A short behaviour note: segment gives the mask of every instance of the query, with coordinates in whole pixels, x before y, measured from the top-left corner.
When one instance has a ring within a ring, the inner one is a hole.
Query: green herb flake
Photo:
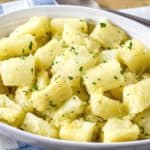
[[[128,47],[131,51],[133,44],[132,46],[132,42],[130,42],[128,46]]]
[[[93,85],[96,85],[96,82],[92,82]]]
[[[83,67],[81,66],[79,69],[79,71],[83,72],[81,71],[83,71]]]
[[[124,74],[124,70],[121,70],[120,73],[123,74]]]
[[[36,83],[35,83],[31,86],[33,87],[29,90],[34,91],[38,90],[38,88]]]
[[[80,92],[81,91],[77,91],[78,95]]]
[[[29,92],[28,90],[24,90],[26,91],[22,91],[24,92],[26,96],[30,93]]]
[[[31,70],[32,74],[34,70],[32,67]]]
[[[105,28],[106,26],[106,24],[102,22],[100,24],[101,28]]]
[[[52,102],[54,101],[49,101],[50,108],[51,107],[56,107],[57,105]]]
[[[114,76],[114,79],[117,80],[119,78],[116,76]]]
[[[69,81],[70,80],[73,80],[73,77],[72,76],[68,76]]]
[[[20,56],[20,58],[24,60],[26,57],[27,56]]]
[[[22,52],[24,56],[25,53],[25,49],[23,47]]]
[[[75,51],[77,50],[73,47],[72,47],[68,50],[71,52],[75,54],[76,55],[78,55],[78,52]]]
[[[83,22],[85,20],[81,19],[80,18],[80,22]]]
[[[31,40],[29,44],[29,49],[32,50],[33,44]]]

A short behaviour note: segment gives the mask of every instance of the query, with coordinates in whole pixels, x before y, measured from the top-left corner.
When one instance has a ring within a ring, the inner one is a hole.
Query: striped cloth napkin
[[[17,9],[17,10],[26,8],[39,5],[48,5],[55,4],[55,0],[17,0],[17,1],[6,3],[0,4],[0,15],[3,14],[10,12],[11,12]],[[45,149],[36,148],[32,146],[25,143],[19,142],[4,136],[0,135],[0,150],[43,150]],[[121,11],[129,13],[134,15],[138,14],[137,15],[147,19],[150,19],[150,7],[144,7],[142,8],[133,9],[119,10]]]

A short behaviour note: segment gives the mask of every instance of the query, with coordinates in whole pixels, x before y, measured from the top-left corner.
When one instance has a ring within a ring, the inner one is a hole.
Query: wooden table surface
[[[150,6],[150,0],[97,0],[97,1],[100,5],[101,6],[111,9],[119,9],[130,8],[139,7],[146,6]]]

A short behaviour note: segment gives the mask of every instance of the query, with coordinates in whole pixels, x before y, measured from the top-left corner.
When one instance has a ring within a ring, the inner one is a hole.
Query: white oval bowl
[[[85,7],[64,5],[66,6],[61,5],[57,6],[53,5],[55,6],[42,6],[21,10],[15,12],[0,16],[0,37],[6,36],[7,35],[20,24],[24,23],[26,21],[32,16],[39,16],[41,15],[53,17],[79,17],[79,18],[83,17],[85,18],[94,20],[96,22],[100,20],[105,18],[108,19],[118,26],[125,30],[130,36],[135,38],[141,41],[149,48],[150,48],[150,28],[147,27],[134,21],[118,15],[102,10]],[[45,149],[43,150],[107,150],[150,150],[150,139],[137,141],[126,142],[110,143],[111,144],[103,143],[94,143],[78,142],[68,141],[56,139],[49,138],[33,134],[20,130],[5,124],[6,123],[0,123],[0,134],[4,135],[23,142],[43,148]]]

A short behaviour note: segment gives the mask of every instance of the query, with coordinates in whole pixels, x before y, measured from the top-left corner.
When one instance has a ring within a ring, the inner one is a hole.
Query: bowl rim
[[[1,123],[0,121],[0,130],[3,129],[10,132],[15,133],[30,139],[34,139],[33,138],[38,141],[45,142],[53,144],[56,144],[70,146],[84,147],[88,147],[92,148],[97,147],[109,148],[118,147],[138,146],[145,145],[145,144],[149,144],[150,146],[150,139],[138,140],[134,141],[120,142],[111,143],[93,142],[83,142],[73,141],[58,139],[46,137],[39,135],[33,134],[11,126],[5,123]],[[115,16],[119,16],[118,14],[114,14],[110,12],[96,8],[85,7],[81,6],[67,5],[45,5],[41,6],[34,6],[29,8],[25,8],[20,10],[12,11],[14,12],[8,12],[10,13],[0,15],[0,20],[1,18],[1,17],[5,17],[10,15],[11,13],[12,15],[23,11],[24,11],[41,8],[55,8],[55,7],[59,8],[63,8],[68,9],[66,8],[71,7],[75,9],[85,9],[89,11],[93,11],[94,10],[98,12],[99,11],[114,15]],[[120,16],[120,17],[130,21],[134,22],[140,26],[145,28],[145,29],[149,30],[150,28],[134,20],[132,20],[123,16]]]

